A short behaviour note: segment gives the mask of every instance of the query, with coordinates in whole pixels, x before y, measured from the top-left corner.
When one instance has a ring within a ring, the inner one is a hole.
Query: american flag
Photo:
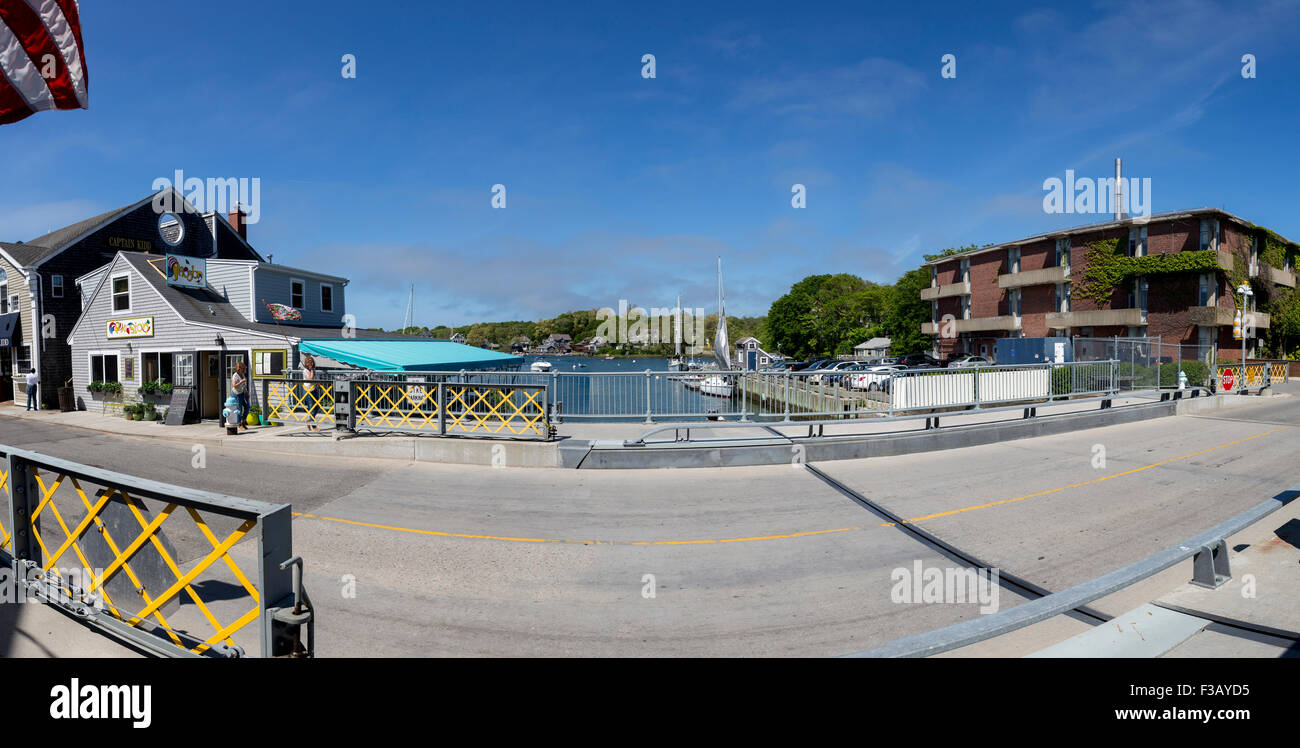
[[[0,125],[16,122],[42,110],[88,108],[88,77],[84,55],[77,0],[0,0]]]

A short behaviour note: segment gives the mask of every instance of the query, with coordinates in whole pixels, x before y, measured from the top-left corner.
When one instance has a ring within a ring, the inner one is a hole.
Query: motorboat
[[[535,361],[530,366],[530,371],[536,373],[546,373],[552,371],[552,363],[545,361]]]

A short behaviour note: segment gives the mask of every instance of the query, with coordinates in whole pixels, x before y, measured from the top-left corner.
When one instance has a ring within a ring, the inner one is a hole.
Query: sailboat
[[[718,301],[719,317],[714,342],[714,356],[717,362],[719,371],[726,371],[731,369],[730,355],[722,281],[721,258],[718,257]],[[734,394],[734,383],[729,376],[720,373],[705,376],[700,384],[700,393],[729,398]]]
[[[675,355],[669,360],[668,367],[670,371],[683,371],[687,368],[686,364],[681,355],[682,329],[681,302],[679,293],[677,300],[677,305],[675,310],[674,323],[674,346]]]

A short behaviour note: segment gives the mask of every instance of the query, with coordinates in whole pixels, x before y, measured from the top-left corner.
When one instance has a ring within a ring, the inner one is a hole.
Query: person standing
[[[248,390],[247,368],[245,363],[241,360],[236,363],[234,372],[231,379],[231,386],[239,405],[239,430],[247,430],[247,419],[250,409],[250,404]]]
[[[37,399],[37,392],[39,384],[39,377],[34,368],[31,368],[26,376],[27,405],[26,410],[30,411],[34,410],[39,411],[39,402]]]
[[[307,401],[307,410],[310,421],[308,429],[315,432],[320,432],[319,426],[315,424],[316,410],[316,400],[313,384],[304,384],[304,397]],[[304,369],[303,378],[306,381],[314,380],[316,366],[314,358],[309,354],[304,354],[303,359],[303,365]]]

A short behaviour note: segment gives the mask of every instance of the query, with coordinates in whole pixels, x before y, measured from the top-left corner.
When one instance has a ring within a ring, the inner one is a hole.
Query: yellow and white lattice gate
[[[292,552],[290,507],[210,493],[156,482],[0,445],[7,510],[0,521],[0,544],[11,557],[19,594],[25,600],[58,605],[91,625],[107,629],[159,655],[223,657],[309,655],[314,623]]]

